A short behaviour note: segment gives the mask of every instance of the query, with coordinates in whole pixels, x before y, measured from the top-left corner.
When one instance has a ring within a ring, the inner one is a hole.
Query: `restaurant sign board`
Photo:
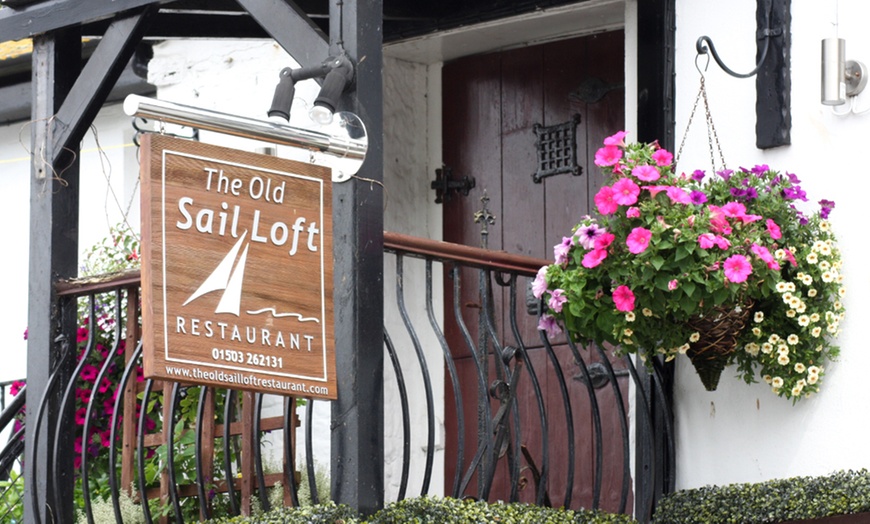
[[[146,377],[267,393],[327,399],[336,398],[333,316],[332,194],[329,168],[154,134],[142,136],[140,157],[142,190],[142,259],[144,371]]]

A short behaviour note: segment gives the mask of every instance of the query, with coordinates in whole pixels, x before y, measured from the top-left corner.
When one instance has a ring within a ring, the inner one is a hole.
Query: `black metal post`
[[[332,405],[331,466],[332,497],[338,502],[347,504],[368,515],[382,507],[384,498],[383,375],[384,347],[383,322],[383,193],[379,184],[357,178],[333,186],[335,285],[335,322],[338,398]],[[356,66],[355,86],[343,100],[340,109],[351,110],[361,117],[367,128],[369,143],[367,155],[358,176],[378,182],[383,181],[382,0],[330,0],[330,53],[337,55],[344,50]]]
[[[791,0],[759,0],[756,12],[758,32],[770,31],[774,34],[770,39],[768,52],[756,76],[756,145],[760,150],[791,144],[790,131],[791,125],[790,102],[791,81],[790,72],[791,17],[790,12]],[[758,38],[757,60],[760,60],[764,39]]]
[[[33,39],[32,165],[31,172],[28,341],[27,382],[30,401],[27,405],[25,457],[27,465],[35,465],[35,475],[25,475],[25,522],[72,522],[72,460],[73,440],[72,431],[60,433],[64,450],[57,464],[50,464],[55,432],[54,424],[60,417],[62,386],[48,393],[38,441],[33,439],[39,405],[61,353],[55,338],[58,334],[65,335],[70,344],[75,344],[75,327],[76,311],[73,303],[61,308],[57,301],[54,286],[56,279],[77,275],[79,180],[78,151],[67,157],[62,166],[53,162],[52,119],[78,75],[81,65],[81,37],[77,28],[55,31]],[[74,362],[72,358],[60,370],[57,382],[61,384],[68,382]],[[63,493],[52,493],[51,474],[65,475],[60,484]],[[47,504],[54,500],[64,501],[63,508],[48,508]],[[73,420],[70,412],[65,420]]]
[[[656,140],[668,150],[674,151],[675,141],[675,58],[675,0],[650,0],[637,3],[638,34],[637,51],[638,108],[637,121],[639,142],[649,142]],[[665,429],[667,425],[665,419],[669,414],[656,394],[654,377],[647,373],[643,364],[638,360],[638,369],[641,380],[638,389],[636,428],[637,432],[635,484],[635,496],[636,516],[641,523],[647,521],[645,502],[651,498],[654,504],[665,493],[673,489],[669,481],[674,472],[670,471]],[[667,399],[672,389],[672,364],[667,364],[663,376],[665,383],[661,385]],[[648,416],[643,410],[642,395],[650,401],[649,408],[652,415],[652,428],[648,428],[642,421]]]

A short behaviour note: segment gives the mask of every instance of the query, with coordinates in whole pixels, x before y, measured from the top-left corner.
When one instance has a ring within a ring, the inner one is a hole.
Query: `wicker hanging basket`
[[[751,313],[752,303],[739,306],[724,306],[714,307],[704,315],[693,317],[685,323],[700,334],[700,338],[697,342],[690,344],[687,354],[707,391],[712,391],[716,390],[721,374],[731,358],[731,354],[735,351],[738,339],[744,328]]]

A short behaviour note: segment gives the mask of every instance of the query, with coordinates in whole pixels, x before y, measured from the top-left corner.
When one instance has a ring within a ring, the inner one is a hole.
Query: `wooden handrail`
[[[550,263],[548,260],[507,253],[507,252],[490,250],[385,231],[384,236],[384,249],[393,252],[400,252],[419,257],[432,257],[447,261],[457,262],[472,267],[518,273],[523,275],[534,276],[541,267]],[[135,269],[119,273],[59,281],[55,284],[58,296],[82,295],[93,293],[107,292],[120,287],[126,287],[139,284],[141,279],[140,271]]]
[[[459,262],[468,266],[480,268],[514,272],[534,277],[541,267],[550,263],[548,260],[512,254],[502,251],[496,251],[428,239],[391,232],[384,232],[384,247],[387,251],[408,253],[414,256],[429,257],[434,257],[444,260]]]

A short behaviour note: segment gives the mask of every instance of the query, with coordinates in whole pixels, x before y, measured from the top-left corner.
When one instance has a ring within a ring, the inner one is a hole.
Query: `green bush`
[[[631,517],[588,510],[570,510],[542,507],[519,503],[505,504],[501,503],[493,504],[475,501],[433,497],[422,497],[393,503],[367,519],[358,515],[349,507],[332,503],[296,508],[281,508],[262,515],[251,517],[236,517],[209,521],[213,524],[264,524],[271,523],[294,524],[389,524],[426,523],[487,524],[495,522],[507,524],[625,524],[635,522]]]
[[[824,477],[799,477],[748,484],[734,484],[722,487],[712,486],[675,492],[663,498],[655,510],[655,524],[738,523],[775,523],[865,512],[870,511],[870,473],[866,470],[855,471],[841,471]]]

